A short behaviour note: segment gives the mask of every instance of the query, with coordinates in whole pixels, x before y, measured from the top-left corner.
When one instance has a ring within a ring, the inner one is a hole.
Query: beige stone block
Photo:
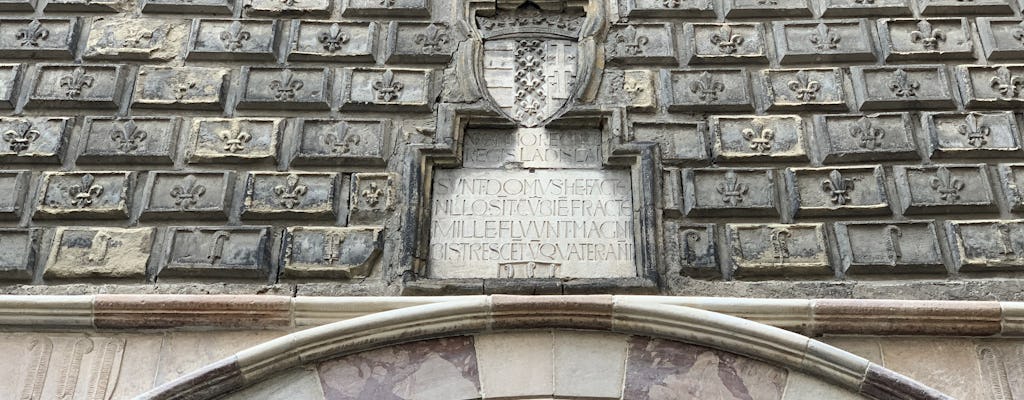
[[[313,400],[321,400],[325,398],[319,377],[315,369],[311,367],[289,370],[247,388],[225,396],[223,400],[290,400],[294,399]]]
[[[627,337],[622,335],[588,332],[556,331],[554,335],[554,391],[556,396],[604,397],[621,398],[626,356]]]
[[[125,340],[119,336],[97,336],[69,333],[19,335],[14,338],[4,338],[4,344],[0,346],[6,365],[0,368],[4,377],[11,377],[1,385],[3,395],[12,395],[4,398],[39,399],[107,399],[112,392],[121,369]],[[13,366],[16,371],[3,371]]]
[[[791,371],[788,375],[788,379],[782,400],[854,400],[865,399],[861,396],[804,374]]]
[[[154,385],[160,385],[206,365],[227,357],[239,351],[287,334],[288,331],[273,331],[223,332],[175,332],[170,334],[160,355],[160,361]]]
[[[132,399],[136,396],[147,391],[155,386],[155,380],[158,370],[160,355],[165,343],[165,334],[157,333],[155,334],[143,334],[126,336],[125,350],[121,362],[121,372],[117,378],[111,399],[115,400],[124,399]]]
[[[982,399],[987,398],[976,353],[974,340],[959,338],[890,338],[881,342],[884,367],[907,376],[957,399]]]
[[[475,343],[479,368],[482,392],[486,398],[513,396],[551,396],[554,392],[553,383],[553,364],[554,333],[550,331],[538,331],[534,332],[508,333],[476,336]]]
[[[70,279],[96,277],[109,278],[130,278],[143,279],[152,248],[153,228],[120,229],[116,228],[59,228],[55,234],[52,249],[48,259],[44,275],[44,279]]]
[[[27,334],[14,333],[0,335],[0,353],[7,362],[0,362],[0,376],[5,378],[0,380],[0,393],[8,395],[12,398],[20,398],[28,380],[28,376],[33,374],[33,368],[28,365],[29,355],[31,351],[30,345],[33,337]]]

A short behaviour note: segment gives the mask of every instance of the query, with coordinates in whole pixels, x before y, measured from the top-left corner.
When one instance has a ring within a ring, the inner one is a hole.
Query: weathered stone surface
[[[682,111],[703,110],[713,107],[718,110],[727,111],[748,111],[753,110],[753,98],[747,72],[742,69],[727,69],[723,70],[706,70],[662,71],[662,79],[668,86],[664,89],[668,96],[669,109]]]
[[[181,44],[187,36],[188,26],[185,20],[166,20],[127,18],[101,18],[94,19],[91,25],[84,55],[85,59],[140,60],[168,60],[177,56],[181,50]]]
[[[209,163],[273,161],[277,156],[279,138],[285,122],[282,118],[265,119],[247,118],[198,118],[193,120],[190,132],[189,152],[188,159],[190,163]]]
[[[844,20],[781,22],[774,22],[773,28],[779,60],[781,64],[815,62],[871,62],[876,60],[868,21],[863,19]]]
[[[940,65],[907,65],[908,66],[867,67],[855,66],[850,68],[858,104],[861,110],[900,109],[920,109],[953,108],[956,104],[952,96],[945,67]]]
[[[673,266],[678,265],[680,273],[687,276],[708,277],[721,275],[717,254],[716,238],[713,224],[691,224],[669,223],[666,228],[669,251],[666,252],[666,261],[668,265]]]
[[[297,130],[300,136],[293,164],[302,165],[384,165],[386,158],[385,144],[390,142],[391,125],[389,120],[341,120],[299,119]]]
[[[810,2],[807,0],[775,0],[770,2],[761,0],[724,0],[725,16],[729,18],[774,17],[809,17],[813,14]]]
[[[429,16],[431,4],[429,0],[389,0],[385,1],[373,0],[344,0],[344,7],[341,14],[346,17],[367,17],[371,16],[382,17],[425,17]]]
[[[714,0],[627,0],[627,1],[617,3],[626,10],[624,14],[629,17],[667,17],[680,18],[711,17],[715,16]]]
[[[1019,270],[1021,265],[1021,259],[1024,254],[1024,223],[1019,220],[975,220],[971,221],[946,221],[946,232],[950,245],[954,265],[957,271],[968,272],[972,271]]]
[[[769,110],[786,110],[795,109],[818,110],[847,110],[843,86],[844,82],[842,70],[838,68],[829,69],[798,69],[762,70],[762,81],[765,88]]]
[[[683,185],[684,201],[684,214],[689,216],[778,216],[777,204],[774,181],[774,172],[770,169],[726,169],[684,169]]]
[[[145,192],[146,198],[142,218],[147,219],[188,218],[209,218],[226,219],[234,184],[234,173],[230,171],[192,172],[149,171]]]
[[[89,172],[43,172],[40,191],[34,215],[35,218],[103,218],[124,219],[128,217],[131,203],[130,190],[134,182],[135,172],[113,172],[91,171]]]
[[[966,165],[911,166],[896,166],[893,170],[895,176],[897,191],[905,214],[995,211],[996,206],[989,183],[987,171],[984,165],[972,164]]]
[[[44,162],[48,163],[59,162],[63,157],[66,150],[66,141],[71,129],[72,118],[37,118],[0,118],[0,160],[7,162]]]
[[[246,195],[242,213],[243,218],[300,217],[321,218],[335,215],[337,173],[301,173],[289,172],[277,173],[249,172],[247,179]]]
[[[345,110],[362,110],[371,111],[390,110],[421,111],[429,109],[431,102],[431,70],[397,69],[382,69],[356,68],[344,70],[344,102],[341,107]]]
[[[50,12],[116,12],[120,5],[119,1],[113,0],[48,0],[43,11]]]
[[[835,224],[836,233],[842,270],[849,274],[872,273],[946,273],[933,221],[909,221],[907,222],[841,222]]]
[[[135,90],[133,98],[133,106],[143,108],[207,109],[223,109],[223,97],[227,86],[228,70],[224,69],[193,67],[153,67],[145,66],[140,69],[135,85]]]
[[[710,118],[710,128],[715,141],[713,152],[714,157],[732,161],[802,160],[806,160],[803,120],[797,115],[774,115],[772,116],[714,116]]]
[[[961,66],[957,68],[956,74],[965,104],[968,108],[981,108],[1016,107],[1024,103],[1024,65],[1002,65],[998,66]]]
[[[726,236],[730,259],[729,269],[734,276],[771,275],[775,276],[798,275],[828,275],[832,274],[825,242],[823,224],[726,224]]]
[[[164,263],[158,273],[157,278],[173,277],[266,278],[271,271],[272,261],[270,257],[270,231],[268,227],[173,227],[168,229]]]
[[[858,0],[825,0],[822,12],[822,17],[850,17],[854,16],[861,17],[894,16],[908,16],[912,14],[910,3],[913,0],[874,0],[870,1]]]
[[[506,169],[559,168],[602,168],[601,132],[591,129],[579,128],[551,128],[520,128],[513,131],[506,129],[486,129],[476,128],[468,130],[464,138],[465,144],[463,150],[463,168],[502,168]]]
[[[24,360],[26,364],[31,366],[9,376],[12,383],[17,382],[17,386],[11,387],[9,393],[17,393],[29,398],[55,398],[91,395],[97,398],[109,398],[120,376],[122,359],[125,348],[125,338],[119,335],[111,334],[45,332],[4,338],[4,342],[10,344],[3,349],[13,359]]]
[[[308,0],[294,1],[266,0],[245,0],[243,7],[248,15],[255,16],[288,16],[311,17],[325,17],[330,15],[332,2],[328,0]]]
[[[374,227],[323,228],[312,227],[287,228],[287,237],[284,266],[281,278],[338,278],[342,279],[363,278],[369,276],[383,249],[382,228]]]
[[[139,162],[149,164],[173,164],[181,118],[147,117],[137,117],[126,119],[87,117],[83,129],[86,135],[85,147],[76,160],[81,163]]]
[[[83,108],[98,107],[109,108],[116,107],[120,103],[123,86],[123,67],[119,65],[95,65],[47,64],[37,66],[35,79],[29,101],[28,106],[32,107]]]
[[[933,158],[958,157],[967,157],[1004,156],[1020,152],[1019,134],[1014,116],[1011,112],[982,113],[972,112],[970,113],[922,113],[922,124],[930,134]]]
[[[815,116],[818,135],[818,142],[824,161],[828,163],[855,161],[872,161],[880,159],[893,160],[915,159],[919,157],[913,131],[913,124],[909,114],[904,113],[861,114]]]
[[[654,112],[659,102],[657,97],[655,79],[656,72],[648,70],[627,70],[623,72],[623,80],[622,89],[629,101],[627,109],[637,112]]]
[[[923,15],[960,15],[983,14],[998,14],[1007,15],[1013,13],[1013,9],[1008,0],[974,0],[967,2],[956,0],[922,0],[921,11]]]
[[[687,51],[690,64],[747,63],[768,63],[764,27],[760,24],[695,24],[689,23],[684,25],[686,45],[684,47]]]
[[[153,244],[154,228],[58,228],[55,233],[53,242],[44,272],[44,279],[49,280],[92,278],[118,278],[142,280],[146,275],[146,270]]]
[[[678,64],[676,53],[676,44],[674,32],[671,24],[624,24],[612,26],[608,38],[607,48],[609,60],[614,63],[655,65],[660,64],[674,65]]]
[[[388,25],[387,62],[392,63],[444,63],[449,61],[459,42],[464,39],[464,33],[449,25],[438,23],[410,23],[393,21]]]
[[[879,166],[816,168],[787,168],[786,173],[787,186],[793,215],[798,217],[809,216],[844,215],[882,215],[891,214],[883,169]]]
[[[31,280],[34,273],[35,268],[39,231],[35,229],[0,229],[0,276],[4,279]]]
[[[294,20],[292,24],[292,41],[289,60],[301,60],[324,61],[330,60],[347,61],[373,61],[378,35],[379,25],[373,22],[369,23],[351,23],[320,21],[306,21]]]
[[[1024,192],[1021,191],[1021,185],[1024,184],[1024,165],[1018,164],[999,164],[998,168],[1000,183],[1007,203],[1014,212],[1024,211]]]
[[[19,218],[23,209],[24,194],[27,190],[30,172],[22,170],[6,170],[0,172],[0,220],[15,220]]]
[[[0,10],[7,11],[32,11],[36,5],[39,0],[4,0],[0,2]]]
[[[1024,53],[1024,22],[1017,18],[977,18],[976,22],[980,36],[979,36],[985,57],[989,60],[1020,60]]]
[[[661,159],[663,163],[670,164],[707,161],[709,158],[707,142],[707,124],[697,122],[661,123],[646,123],[636,122],[632,125],[633,139],[639,142],[649,142],[658,143],[661,151]]]
[[[890,19],[880,20],[879,25],[880,40],[883,44],[882,48],[885,61],[929,60],[974,59],[974,50],[970,26],[966,18],[932,18],[930,19]]]
[[[275,68],[265,68],[243,67],[241,72],[243,93],[238,103],[238,108],[322,110],[331,108],[331,84],[333,77],[331,70],[327,68],[306,69],[292,68],[279,69]]]
[[[192,25],[188,48],[188,59],[196,60],[275,60],[280,39],[278,20],[240,20],[218,19],[195,19]]]
[[[393,210],[396,205],[395,176],[389,173],[352,173],[352,180],[349,211],[350,215],[349,225],[380,225],[389,212]]]
[[[21,76],[21,66],[17,64],[0,65],[0,108],[14,108],[18,100],[19,79]]]
[[[76,19],[41,18],[37,19],[0,19],[0,50],[11,57],[52,58],[72,58],[77,42],[76,30],[78,25]]]
[[[145,13],[180,13],[187,12],[205,14],[231,14],[234,8],[235,0],[142,0],[142,11]]]

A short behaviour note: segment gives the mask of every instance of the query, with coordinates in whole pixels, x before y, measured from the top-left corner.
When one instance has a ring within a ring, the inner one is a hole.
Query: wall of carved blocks
[[[392,293],[399,285],[402,227],[410,148],[435,144],[436,113],[451,99],[441,90],[466,77],[451,74],[450,66],[473,34],[459,4],[436,0],[138,0],[2,0],[0,8],[0,274],[10,292],[77,282],[208,284],[206,290],[232,290],[218,284],[328,283],[333,293]],[[658,267],[664,292],[692,292],[692,282],[831,281],[875,282],[1009,277],[1024,257],[1024,203],[1016,182],[1023,169],[1019,109],[1024,97],[1024,25],[1018,0],[624,0],[606,5],[610,24],[602,39],[604,66],[595,107],[624,110],[620,141],[658,144]]]

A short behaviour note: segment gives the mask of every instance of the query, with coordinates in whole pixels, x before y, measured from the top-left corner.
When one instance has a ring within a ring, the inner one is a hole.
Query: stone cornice
[[[54,330],[215,329],[234,330],[307,328],[390,310],[427,304],[442,303],[484,296],[415,297],[294,297],[259,295],[85,295],[81,296],[0,296],[0,330]],[[810,336],[841,335],[1011,336],[1024,336],[1024,303],[969,301],[755,299],[656,296],[611,296],[638,304],[684,306],[727,314]],[[557,297],[538,297],[547,301],[556,301]],[[543,314],[532,318],[543,319]]]

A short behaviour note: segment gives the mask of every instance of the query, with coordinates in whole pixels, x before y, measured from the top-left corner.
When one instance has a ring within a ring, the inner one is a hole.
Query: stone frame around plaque
[[[657,148],[654,142],[627,142],[623,134],[623,110],[603,110],[580,107],[551,123],[551,127],[574,122],[590,122],[601,131],[602,168],[619,168],[628,170],[632,182],[633,234],[635,276],[626,277],[544,278],[494,278],[483,277],[465,278],[431,278],[429,261],[430,225],[433,211],[430,204],[434,171],[439,168],[461,168],[463,163],[463,134],[468,126],[500,127],[515,129],[514,125],[485,109],[444,106],[439,109],[435,144],[413,146],[405,162],[404,170],[405,188],[402,210],[401,257],[387,272],[389,279],[402,281],[402,295],[518,293],[529,294],[657,293],[659,284],[658,221],[656,202],[660,195],[661,172],[657,167]]]

